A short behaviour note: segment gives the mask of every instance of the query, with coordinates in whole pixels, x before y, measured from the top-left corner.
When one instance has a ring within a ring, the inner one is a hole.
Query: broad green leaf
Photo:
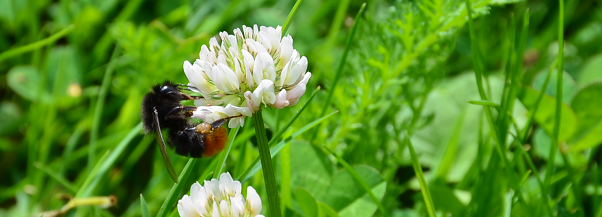
[[[303,188],[298,188],[295,190],[295,194],[297,201],[301,207],[305,215],[309,217],[318,215],[318,207],[319,209],[317,202],[313,196],[306,190]]]
[[[555,109],[556,99],[546,94],[544,94],[538,109],[535,119],[544,129],[550,136],[553,131],[555,119]],[[563,103],[562,106],[562,112],[559,139],[561,141],[567,141],[575,132],[577,125],[577,116],[571,107]],[[540,92],[530,87],[522,86],[519,96],[520,100],[527,109],[532,110]]]
[[[574,98],[571,104],[578,118],[578,123],[577,132],[570,143],[574,151],[577,151],[596,146],[602,142],[602,108],[602,86],[602,82],[596,82],[580,90]]]
[[[378,207],[357,181],[352,176],[347,170],[343,170],[335,175],[324,197],[319,199],[333,208],[338,211],[340,216],[372,216]],[[358,166],[353,166],[354,170],[359,174],[370,188],[377,198],[382,199],[385,193],[386,183],[375,169],[371,167],[363,165]]]
[[[48,82],[46,83],[42,83],[43,86],[47,84],[47,90],[53,94],[53,100],[55,103],[60,100],[60,104],[64,104],[71,105],[77,102],[73,97],[80,97],[81,91],[70,90],[70,85],[80,85],[81,83],[83,73],[81,63],[82,61],[80,56],[72,46],[57,46],[50,50],[45,62],[42,72],[47,74],[47,80],[41,82]]]
[[[320,202],[318,202],[319,210],[319,216],[322,217],[339,217],[338,213],[331,207],[324,203]]]
[[[432,195],[435,195],[432,197],[434,205],[437,209],[442,211],[451,213],[453,217],[454,216],[461,216],[462,212],[466,207],[455,195],[454,192],[442,183],[436,182],[432,182],[429,187]]]
[[[563,102],[569,104],[576,91],[576,86],[575,81],[570,74],[565,71],[563,74]],[[556,85],[557,87],[557,73],[558,72],[554,71],[551,76],[547,87],[545,93],[550,96],[556,97],[557,90]],[[547,69],[540,72],[535,78],[533,82],[533,86],[535,90],[540,91],[543,85],[548,74],[548,70]]]
[[[0,135],[12,134],[18,132],[18,128],[20,123],[23,116],[23,112],[16,103],[9,101],[2,101],[0,104]]]
[[[578,81],[576,81],[579,86],[584,86],[593,82],[598,81],[602,81],[602,54],[597,54],[599,55],[594,56],[587,60],[587,61],[583,66],[576,79]]]
[[[534,133],[533,136],[533,153],[537,156],[546,160],[549,161],[550,145],[551,147],[552,142],[551,137],[542,129],[541,128],[537,128]],[[562,165],[563,163],[561,156],[558,153],[555,158],[555,165]]]
[[[357,199],[343,209],[339,211],[339,216],[355,216],[360,217],[364,216],[368,217],[369,216],[373,216],[377,208],[377,206],[372,200],[369,195],[365,194],[365,195]],[[386,189],[386,182],[382,182],[374,187],[372,189],[376,196],[382,199],[385,193]]]
[[[8,72],[7,79],[8,86],[16,93],[22,97],[30,101],[35,101],[40,100],[43,102],[50,102],[50,94],[41,86],[40,73],[35,67],[31,66],[15,66]]]
[[[290,145],[291,157],[291,171],[295,171],[291,175],[291,181],[292,179],[291,187],[294,189],[300,187],[304,188],[318,199],[324,197],[329,186],[335,169],[335,166],[325,154],[308,143],[296,141],[292,140]]]

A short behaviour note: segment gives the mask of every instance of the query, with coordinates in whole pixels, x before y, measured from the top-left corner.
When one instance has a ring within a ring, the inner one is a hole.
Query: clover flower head
[[[248,27],[243,25],[242,29],[235,29],[232,36],[225,32],[220,32],[221,44],[214,38],[210,38],[209,45],[202,45],[199,57],[194,63],[184,61],[184,71],[190,82],[189,85],[193,91],[200,93],[204,98],[195,100],[195,104],[199,108],[193,112],[193,117],[210,123],[220,118],[231,117],[228,127],[232,128],[244,125],[244,118],[261,109],[262,106],[279,109],[297,104],[300,98],[305,92],[311,73],[307,71],[308,62],[306,56],[300,56],[299,52],[293,48],[293,38],[289,35],[282,37],[282,26],[272,27],[259,26]]]
[[[220,175],[220,179],[205,180],[203,187],[197,182],[193,184],[190,191],[190,195],[185,195],[178,202],[177,208],[180,216],[185,217],[264,217],[260,214],[262,207],[261,199],[253,187],[249,186],[247,189],[247,196],[246,201],[241,192],[241,183],[238,181],[234,181],[229,173],[224,173]]]

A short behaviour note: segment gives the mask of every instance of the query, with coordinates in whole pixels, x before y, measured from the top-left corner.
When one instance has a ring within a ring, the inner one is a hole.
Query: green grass
[[[177,216],[177,201],[188,193],[192,183],[218,177],[224,171],[242,182],[244,195],[248,186],[254,186],[262,199],[264,216],[602,216],[600,159],[602,155],[602,74],[599,69],[602,65],[600,4],[596,1],[431,0],[425,1],[166,1],[0,1],[0,203],[0,216],[40,216],[43,211],[56,211],[68,204],[65,216]],[[214,158],[188,159],[167,149],[178,179],[175,184],[165,167],[154,136],[142,133],[139,104],[152,85],[168,80],[187,84],[181,63],[197,59],[201,46],[217,33],[255,24],[269,26],[283,25],[283,33],[293,36],[295,49],[307,57],[312,77],[298,105],[280,110],[264,109],[257,120],[247,119],[244,127],[231,129],[226,149]],[[108,199],[111,194],[118,199],[116,205],[106,208],[87,202],[86,198]],[[273,167],[261,168],[269,162]]]

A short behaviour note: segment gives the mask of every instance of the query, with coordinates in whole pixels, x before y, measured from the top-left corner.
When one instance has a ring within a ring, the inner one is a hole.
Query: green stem
[[[262,165],[263,172],[268,198],[269,207],[271,216],[277,217],[281,217],[280,208],[280,199],[278,195],[278,190],[273,167],[265,129],[261,109],[253,115],[253,119],[259,152]]]

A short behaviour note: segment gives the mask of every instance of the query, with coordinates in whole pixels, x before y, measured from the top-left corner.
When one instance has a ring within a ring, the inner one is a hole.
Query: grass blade
[[[231,150],[235,138],[239,131],[240,127],[235,128],[237,129],[231,130],[230,131],[230,135],[227,137],[229,138],[227,146],[224,151],[222,151],[219,155],[217,162],[216,168],[214,171],[213,177],[217,179],[222,173],[225,162]]]
[[[140,201],[142,216],[145,217],[150,217],[150,213],[148,209],[148,207],[144,198],[142,194],[140,194]]]
[[[80,188],[75,197],[79,198],[86,197],[90,196],[102,177],[106,174],[109,169],[117,159],[122,154],[124,150],[134,137],[139,134],[142,128],[142,123],[140,123],[135,127],[134,127],[109,155],[105,160],[98,161],[98,162],[86,179],[83,184]]]
[[[33,164],[35,165],[34,166],[46,173],[51,177],[68,189],[71,193],[75,193],[77,192],[77,188],[71,183],[66,179],[59,173],[44,165],[38,162],[37,162]]]
[[[564,60],[563,62],[564,52],[564,39],[563,35],[564,27],[564,0],[559,0],[559,10],[558,33],[558,44],[557,71],[557,78],[556,109],[554,126],[552,138],[552,143],[550,147],[549,158],[549,162],[547,163],[547,167],[544,182],[547,188],[548,195],[550,194],[551,188],[551,178],[554,172],[554,160],[556,157],[557,148],[559,144],[559,134],[561,117],[561,113],[563,90],[563,68]]]
[[[290,24],[299,7],[303,1],[304,0],[297,0],[291,11],[287,17],[283,25],[282,30],[282,34],[285,35],[287,31],[290,26]]]
[[[321,88],[321,87],[318,86],[312,93],[309,97],[309,98],[301,107],[301,108],[285,126],[285,127],[279,129],[279,130],[276,134],[272,136],[272,138],[268,143],[271,148],[275,142],[279,141],[279,140],[282,135],[294,122],[306,108]]]
[[[354,23],[346,42],[345,48],[340,61],[338,65],[336,73],[331,86],[329,89],[327,97],[321,112],[320,116],[324,116],[327,111],[333,96],[335,90],[342,73],[349,51],[350,47],[359,24],[359,19],[362,15],[366,7],[366,3],[363,3],[359,11],[356,15]],[[312,137],[314,139],[317,132],[317,130]]]
[[[120,51],[120,47],[118,45],[111,56],[111,58],[106,70],[101,86],[97,100],[94,112],[92,127],[90,134],[90,140],[88,158],[88,171],[90,171],[95,161],[96,143],[98,136],[99,126],[104,106],[105,99],[110,85],[112,80],[111,78],[114,70],[114,61]]]
[[[346,169],[354,178],[364,189],[369,195],[373,202],[377,205],[378,209],[384,217],[385,216],[389,216],[388,213],[380,201],[374,194],[371,189],[368,185],[356,171],[341,157],[325,146],[323,146],[323,151],[335,157],[337,161],[343,165]]]
[[[20,55],[20,54],[34,50],[52,43],[61,38],[70,32],[75,29],[75,25],[71,24],[62,30],[46,38],[27,45],[19,47],[0,53],[0,61],[11,57],[14,56]]]
[[[288,137],[271,148],[270,152],[271,152],[273,156],[278,153],[287,142],[295,138],[301,134],[321,123],[325,120],[338,112],[336,111],[332,113],[319,119],[314,121],[295,132],[289,137]],[[254,175],[261,167],[261,163],[260,165],[258,156],[250,165],[237,179],[244,183]]]
[[[412,144],[409,138],[409,134],[406,133],[405,138],[405,142],[407,145],[409,149],[411,157],[413,168],[418,179],[420,184],[421,190],[425,203],[427,211],[428,212],[430,217],[436,217],[434,204],[427,184],[419,161],[416,154]]]
[[[483,77],[484,67],[481,58],[481,54],[477,40],[474,28],[472,10],[470,0],[465,0],[469,18],[468,20],[469,32],[471,40],[471,44],[473,59],[474,59],[473,63],[477,87],[480,96],[482,101],[488,101],[487,95],[483,87]],[[500,129],[496,127],[492,112],[490,108],[486,106],[487,107],[483,107],[491,132],[491,134],[496,142],[495,149],[498,154],[502,160],[503,166],[506,170],[506,174],[510,180],[509,183],[513,189],[518,189],[518,180],[515,173],[511,169],[507,157],[504,152],[505,148],[503,147],[504,143],[502,143],[498,133]]]
[[[179,194],[183,188],[185,182],[188,178],[194,167],[198,158],[190,158],[187,163],[180,175],[178,179],[178,182],[174,184],[167,197],[160,208],[157,217],[163,217],[167,216],[170,212],[171,209],[175,204],[178,198]]]

